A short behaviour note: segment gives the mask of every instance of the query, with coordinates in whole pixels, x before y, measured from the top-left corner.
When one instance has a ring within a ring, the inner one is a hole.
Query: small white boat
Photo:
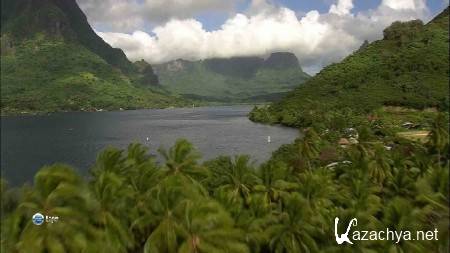
[[[271,136],[268,136],[267,138],[267,142],[270,143],[271,143]]]

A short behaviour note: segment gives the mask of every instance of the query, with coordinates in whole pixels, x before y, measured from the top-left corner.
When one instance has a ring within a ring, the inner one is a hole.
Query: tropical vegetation
[[[332,132],[316,132],[315,128],[303,129],[301,138],[276,150],[270,160],[260,165],[255,165],[248,156],[222,157],[203,162],[194,147],[187,140],[179,140],[169,150],[159,149],[163,162],[150,155],[146,147],[140,144],[132,144],[125,150],[109,148],[100,153],[87,178],[83,178],[73,169],[65,165],[58,164],[42,168],[35,176],[34,184],[12,189],[4,180],[1,185],[2,203],[1,242],[2,252],[164,252],[225,252],[229,253],[254,252],[294,253],[301,252],[447,252],[449,245],[448,237],[449,215],[449,146],[448,117],[440,113],[432,123],[426,142],[413,141],[398,136],[382,137],[391,139],[390,147],[383,146],[375,126],[367,128],[359,143],[342,147],[336,145]],[[358,218],[358,227],[368,230],[406,230],[410,231],[439,229],[438,240],[426,241],[359,241],[352,245],[337,245],[334,239],[334,217],[340,217],[346,225],[351,218]],[[37,212],[60,217],[58,222],[34,226],[30,217]]]
[[[130,144],[126,150],[108,148],[99,154],[88,176],[82,176],[69,166],[60,164],[44,167],[35,175],[33,184],[20,187],[9,186],[5,180],[1,180],[1,252],[47,253],[74,252],[218,253],[376,252],[403,253],[449,252],[449,194],[448,33],[448,9],[426,26],[419,22],[395,23],[385,31],[385,38],[364,47],[341,63],[330,66],[281,101],[267,107],[257,108],[249,115],[252,120],[270,123],[279,123],[300,128],[299,138],[275,151],[270,159],[258,165],[249,156],[239,155],[234,157],[222,156],[205,162],[188,140],[178,140],[172,148],[159,150],[159,158],[152,155],[143,144]],[[338,216],[344,224],[357,217],[359,228],[377,231],[389,229],[399,231],[438,231],[438,240],[356,241],[352,244],[338,245],[334,239],[334,220]],[[36,212],[59,217],[59,222],[34,225],[31,218]]]
[[[112,110],[143,108],[163,108],[173,106],[184,106],[192,103],[178,97],[172,96],[158,85],[158,80],[150,65],[143,68],[133,65],[120,49],[114,49],[100,38],[92,29],[75,1],[1,0],[1,7],[1,100],[1,114],[33,113],[40,112]]]
[[[322,124],[339,115],[346,115],[349,121],[355,115],[367,115],[385,106],[392,107],[402,107],[420,110],[428,108],[435,108],[442,111],[448,111],[449,105],[449,77],[450,73],[449,64],[449,7],[426,25],[419,20],[404,22],[395,22],[389,27],[384,30],[384,38],[366,45],[339,63],[329,65],[315,76],[307,81],[280,101],[265,107],[255,108],[249,117],[256,122],[275,123],[299,127],[309,127],[316,123]],[[331,123],[326,127],[334,127]]]

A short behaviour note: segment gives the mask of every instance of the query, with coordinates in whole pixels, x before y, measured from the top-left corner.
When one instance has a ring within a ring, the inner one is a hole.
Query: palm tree
[[[93,179],[90,184],[90,188],[94,196],[99,203],[100,209],[97,214],[99,222],[98,226],[104,231],[107,239],[110,243],[104,246],[124,253],[128,249],[139,249],[147,238],[149,232],[147,227],[144,229],[129,229],[131,223],[149,212],[148,206],[151,201],[148,192],[159,183],[162,177],[162,173],[157,167],[152,156],[148,155],[148,148],[140,144],[130,144],[125,152],[114,148],[109,148],[100,153],[94,166],[91,171],[93,175]],[[128,215],[123,216],[124,212]]]
[[[193,179],[201,181],[207,176],[207,171],[197,163],[200,156],[194,148],[193,145],[184,139],[179,139],[181,140],[176,141],[175,145],[168,150],[169,151],[161,148],[158,150],[165,160],[165,166],[167,170],[168,175],[181,173]]]
[[[249,202],[250,194],[252,191],[253,187],[259,183],[260,179],[257,177],[253,167],[250,163],[250,156],[242,155],[240,156],[236,156],[233,160],[229,160],[228,166],[219,171],[214,171],[216,172],[212,176],[215,185],[217,185],[219,191],[224,191],[229,194],[229,198],[234,201],[239,201],[241,198],[247,205]]]
[[[269,236],[267,233],[267,228],[272,224],[277,222],[273,213],[274,206],[268,206],[266,197],[264,194],[254,193],[247,208],[236,208],[229,211],[233,216],[236,222],[236,226],[244,232],[245,241],[249,247],[254,252],[266,252],[262,249],[269,249]],[[278,208],[282,208],[280,204]]]
[[[148,161],[134,168],[132,174],[137,173],[134,175],[130,175],[129,179],[130,183],[129,185],[132,189],[133,196],[131,198],[132,202],[128,209],[128,218],[135,224],[131,229],[133,233],[135,242],[135,246],[140,247],[144,244],[151,232],[151,227],[139,223],[139,219],[153,214],[151,208],[155,200],[152,192],[159,187],[160,182],[164,180],[163,171],[152,162]]]
[[[180,222],[180,213],[183,213],[185,206],[185,202],[194,200],[205,197],[205,192],[199,184],[193,183],[191,179],[181,174],[175,174],[166,177],[155,187],[148,192],[148,200],[150,201],[147,205],[148,212],[144,213],[131,224],[131,229],[135,231],[150,231],[147,237],[144,247],[144,252],[176,252],[179,246],[177,238]]]
[[[1,221],[1,232],[0,236],[1,240],[0,252],[10,252],[14,253],[19,252],[17,248],[17,243],[20,239],[19,240],[23,227],[23,223],[26,219],[23,215],[18,212],[14,212],[8,215],[3,215]]]
[[[93,167],[91,168],[90,172],[95,178],[100,173],[106,171],[113,172],[119,175],[126,175],[128,172],[124,163],[126,159],[123,154],[123,151],[112,147],[109,147],[101,152],[97,157],[96,161]]]
[[[432,123],[431,130],[428,137],[429,139],[426,144],[431,154],[437,154],[437,160],[440,164],[442,162],[442,158],[445,158],[444,164],[448,164],[449,154],[449,132],[448,127],[449,129],[448,117],[446,118],[444,114],[440,113],[436,118],[434,122]]]
[[[184,207],[180,216],[180,222],[178,228],[179,237],[182,241],[177,252],[184,253],[207,253],[211,252],[236,253],[245,253],[249,251],[245,243],[244,236],[242,231],[234,227],[234,221],[230,216],[217,202],[207,199],[202,199],[198,201],[187,201],[183,203]]]
[[[263,194],[264,203],[267,205],[266,208],[274,206],[272,205],[278,203],[282,194],[287,192],[292,191],[298,188],[298,184],[288,181],[288,169],[284,162],[268,162],[268,163],[261,165],[257,171],[257,175],[260,179],[260,184],[256,185],[254,188],[255,191]]]
[[[419,179],[416,185],[419,193],[416,199],[421,203],[425,204],[423,211],[426,218],[426,222],[423,227],[431,231],[438,227],[439,235],[438,246],[434,245],[427,245],[427,247],[433,247],[435,252],[445,252],[448,248],[449,244],[448,240],[443,240],[440,238],[448,238],[449,234],[448,225],[449,227],[449,207],[450,203],[448,194],[449,190],[449,172],[448,168],[438,166],[436,167],[431,167],[425,177]]]
[[[153,156],[148,155],[148,148],[140,144],[130,144],[127,149],[127,153],[125,162],[124,162],[127,167],[126,179],[128,184],[130,184],[133,189],[137,195],[143,195],[157,185],[163,177],[163,172],[158,168]]]
[[[374,148],[373,156],[369,159],[371,160],[368,165],[368,171],[370,176],[374,182],[382,186],[386,179],[391,177],[392,176],[391,169],[391,164],[392,162],[387,154],[386,155],[385,148],[381,145],[376,145]]]
[[[352,178],[343,178],[337,182],[341,187],[336,191],[339,196],[337,201],[344,210],[340,213],[345,217],[358,218],[358,223],[368,229],[375,228],[379,221],[377,215],[383,207],[382,204],[382,199],[378,196],[380,192],[380,186],[373,184],[368,175],[363,172],[358,173],[360,174],[352,173]]]
[[[406,198],[414,198],[417,192],[415,182],[411,175],[410,171],[404,167],[395,167],[393,170],[393,175],[391,179],[387,182],[385,191],[389,197],[402,196]]]
[[[103,253],[101,245],[103,236],[95,226],[96,221],[93,216],[97,211],[86,186],[81,179],[70,167],[62,165],[55,165],[42,168],[36,175],[33,189],[26,194],[18,210],[22,215],[24,225],[21,230],[19,240],[14,248],[19,252],[90,252],[94,251]],[[33,225],[30,217],[37,212],[47,215],[59,217],[59,221],[53,224],[45,223],[40,226]]]
[[[423,212],[412,204],[409,200],[400,197],[396,197],[389,202],[384,210],[382,222],[380,229],[389,228],[394,231],[410,231],[412,239],[416,235],[416,231],[422,228],[422,225],[425,217]],[[384,241],[383,246],[383,252],[413,253],[426,252],[426,250],[420,241],[408,240],[400,240],[398,244],[391,241]]]
[[[127,154],[126,156],[128,165],[129,164],[133,164],[137,165],[142,164],[149,161],[150,160],[152,160],[152,156],[148,154],[148,147],[138,143],[131,143],[127,148]]]
[[[301,170],[304,169],[304,163],[306,163],[308,169],[312,169],[311,161],[316,158],[319,154],[319,149],[318,144],[319,138],[317,134],[313,128],[308,128],[303,132],[304,136],[296,143],[298,151],[296,155],[297,155],[296,159],[297,169]]]
[[[267,231],[270,236],[270,248],[273,253],[290,253],[313,252],[318,252],[318,247],[316,243],[315,238],[320,232],[315,226],[309,223],[311,219],[311,214],[305,207],[305,200],[297,193],[292,193],[284,197],[284,210],[280,213],[277,216],[278,221],[270,226]]]
[[[98,220],[98,225],[104,232],[108,243],[103,246],[110,252],[126,252],[129,248],[133,247],[134,242],[133,241],[132,235],[128,229],[129,223],[129,216],[123,216],[124,213],[132,214],[133,203],[132,198],[134,195],[130,185],[125,184],[125,179],[113,172],[107,171],[97,172],[97,176],[91,184],[91,190],[94,196],[99,203],[100,207],[100,210],[94,214]]]
[[[147,154],[149,149],[141,144],[132,143],[128,146],[126,154],[121,150],[111,147],[107,148],[100,153],[97,157],[96,162],[90,172],[96,178],[97,174],[106,171],[113,172],[119,175],[129,179],[140,177],[140,173],[139,166],[150,163],[154,163],[153,157]]]
[[[332,198],[334,205],[327,209],[328,213],[324,218],[331,221],[336,217],[342,219],[342,224],[349,224],[350,219],[357,218],[358,222],[358,226],[360,226],[367,230],[374,230],[378,228],[380,223],[378,215],[383,208],[382,199],[379,195],[381,191],[379,184],[374,184],[367,172],[359,167],[367,168],[368,159],[366,155],[365,148],[360,149],[356,149],[353,154],[355,159],[351,165],[342,167],[346,169],[339,175],[334,182],[334,197]],[[351,248],[339,246],[334,243],[321,242],[326,252],[373,252],[371,243],[361,242],[355,245],[351,245]],[[323,228],[326,234],[330,235],[334,233],[333,229],[329,224]],[[323,215],[324,212],[319,212]]]
[[[348,160],[352,162],[352,169],[356,169],[357,171],[361,171],[365,173],[367,173],[369,166],[371,157],[373,156],[371,151],[368,146],[360,143],[361,144],[354,145],[345,153],[346,157],[346,160]]]
[[[7,181],[2,178],[0,178],[0,184],[1,204],[1,217],[2,219],[14,211],[18,204],[18,201],[19,193],[16,189],[12,188],[10,188],[7,182]]]
[[[310,211],[314,212],[319,215],[321,211],[325,211],[333,204],[332,200],[336,197],[336,189],[332,180],[331,173],[329,170],[320,168],[314,171],[308,171],[304,173],[300,173],[298,176],[298,186],[297,192],[301,194],[306,204],[304,208],[308,208]]]
[[[173,175],[166,178],[156,187],[150,192],[152,201],[148,206],[150,212],[143,215],[133,222],[132,228],[142,229],[146,227],[151,227],[151,232],[146,241],[144,247],[144,253],[162,252],[175,253],[179,246],[177,239],[177,232],[179,224],[179,219],[176,215],[182,211],[184,202],[189,201],[189,197],[197,197],[193,192],[191,196],[187,192],[191,190],[189,187],[190,185],[183,182],[182,175]]]
[[[137,216],[140,216],[139,212],[140,213],[148,211],[148,204],[151,203],[151,198],[150,193],[154,188],[158,187],[158,185],[164,178],[165,173],[162,169],[157,166],[153,159],[150,159],[139,164],[136,164],[129,169],[129,174],[125,177],[127,186],[132,189],[133,197],[132,197],[134,209],[138,212]]]
[[[402,148],[407,152],[393,152],[392,155],[395,167],[402,167],[407,169],[411,172],[411,176],[416,180],[418,176],[422,176],[427,173],[428,168],[433,162],[433,158],[426,146],[421,143],[418,143],[410,141],[405,143]]]
[[[22,227],[21,226],[23,219],[22,215],[18,211],[17,213],[17,208],[21,201],[22,194],[25,190],[29,190],[24,187],[17,189],[9,187],[7,181],[2,178],[0,181],[1,197],[1,227],[0,231],[1,245],[0,252],[17,252],[15,249],[15,245],[19,239]]]
[[[165,182],[163,186],[154,189],[153,194],[155,200],[151,207],[153,213],[146,217],[142,217],[139,223],[147,222],[153,229],[146,242],[144,248],[144,252],[152,253],[155,252],[166,252],[170,253],[181,252],[231,252],[235,253],[248,252],[248,248],[245,244],[242,231],[234,227],[234,221],[230,216],[217,202],[213,201],[197,192],[190,192],[189,185],[176,186],[172,183],[179,183],[180,177],[179,175],[169,181]]]

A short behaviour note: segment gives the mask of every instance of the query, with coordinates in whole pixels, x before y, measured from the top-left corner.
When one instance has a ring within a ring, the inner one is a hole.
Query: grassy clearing
[[[414,141],[418,141],[424,143],[428,140],[429,131],[424,131],[419,130],[415,131],[411,131],[399,132],[396,134],[400,137],[410,140]]]

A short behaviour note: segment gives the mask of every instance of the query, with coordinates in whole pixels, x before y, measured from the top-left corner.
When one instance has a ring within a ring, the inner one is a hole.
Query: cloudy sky
[[[142,59],[155,64],[177,59],[195,60],[216,57],[263,55],[278,51],[288,51],[296,54],[305,70],[312,74],[329,64],[338,61],[359,47],[365,39],[372,41],[381,38],[383,29],[394,21],[418,19],[428,21],[448,5],[448,0],[76,0],[87,16],[90,23],[98,34],[112,46],[123,49],[129,59],[134,61]]]

